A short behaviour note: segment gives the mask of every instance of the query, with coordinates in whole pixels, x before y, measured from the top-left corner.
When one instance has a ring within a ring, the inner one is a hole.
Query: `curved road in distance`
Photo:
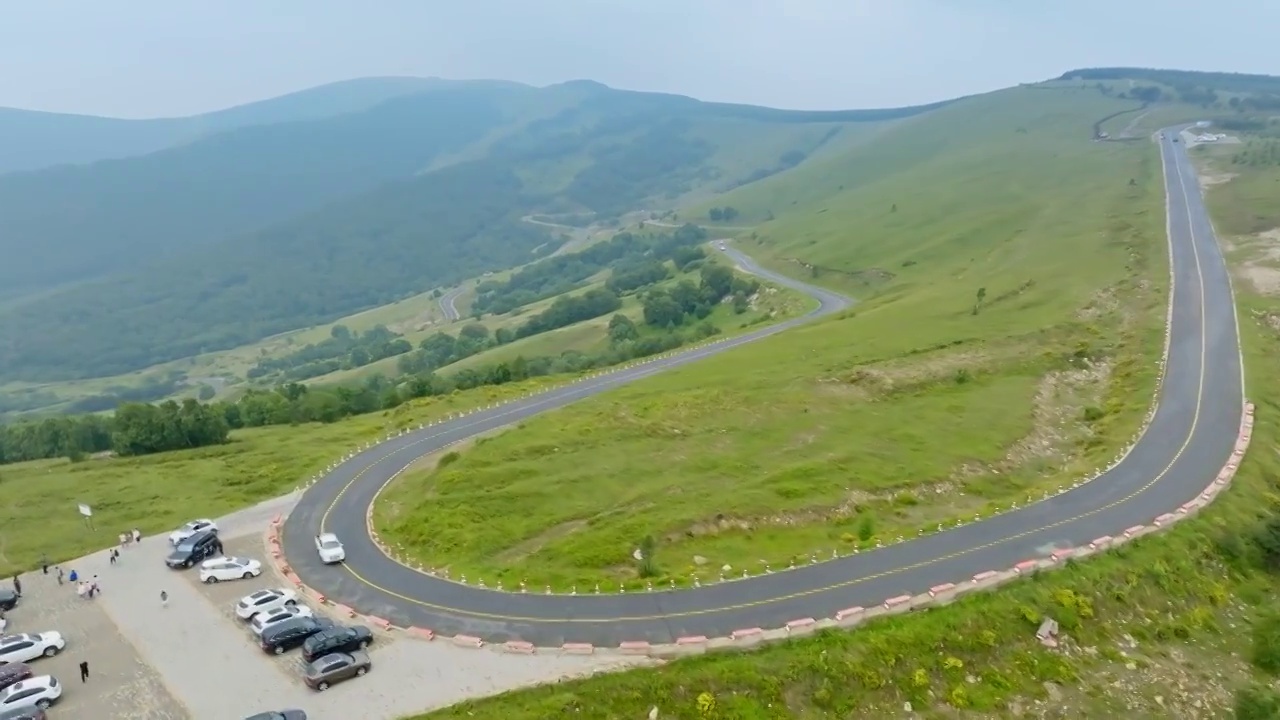
[[[366,517],[379,490],[416,458],[450,443],[769,335],[848,306],[847,299],[763,270],[735,250],[726,250],[745,270],[814,295],[821,304],[811,314],[741,337],[551,391],[534,397],[394,438],[343,463],[309,489],[285,523],[281,540],[290,564],[303,582],[333,600],[400,625],[427,627],[443,635],[476,635],[490,642],[522,640],[546,647],[574,641],[610,647],[631,639],[663,644],[686,635],[724,636],[739,628],[779,627],[796,618],[829,617],[845,607],[877,605],[892,596],[920,593],[942,583],[963,581],[984,570],[1001,569],[1143,523],[1192,499],[1214,478],[1234,448],[1243,406],[1242,367],[1229,277],[1199,193],[1197,178],[1181,145],[1171,142],[1161,133],[1173,281],[1169,351],[1157,410],[1146,433],[1121,463],[1092,482],[1037,503],[978,522],[857,555],[745,579],[685,590],[593,595],[522,594],[483,589],[427,575],[390,560],[370,539]],[[311,538],[322,529],[339,533],[347,548],[345,565],[320,565]]]
[[[460,319],[460,314],[455,305],[456,300],[464,291],[464,287],[460,286],[446,292],[438,298],[438,304],[444,316],[445,322],[453,322]]]

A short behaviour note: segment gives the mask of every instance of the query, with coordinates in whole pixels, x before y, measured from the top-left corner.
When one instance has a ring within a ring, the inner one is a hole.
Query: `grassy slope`
[[[1258,406],[1253,445],[1230,489],[1205,512],[1161,535],[1145,538],[1118,551],[937,610],[869,623],[853,632],[833,632],[742,654],[725,654],[678,661],[664,667],[535,688],[422,715],[417,719],[588,717],[606,720],[642,717],[656,704],[663,718],[698,720],[810,717],[897,717],[907,701],[924,718],[954,718],[960,707],[1001,717],[1231,717],[1232,692],[1256,675],[1248,665],[1254,621],[1273,606],[1280,582],[1221,548],[1240,547],[1230,540],[1252,530],[1261,517],[1280,513],[1280,459],[1272,450],[1280,441],[1280,378],[1270,369],[1280,348],[1280,284],[1262,294],[1251,278],[1280,277],[1279,239],[1256,234],[1280,226],[1280,209],[1258,190],[1280,185],[1280,168],[1233,168],[1218,161],[1212,172],[1233,171],[1240,176],[1209,191],[1210,207],[1234,268],[1249,398]],[[1033,640],[1039,617],[1056,617],[1067,637],[1064,650],[1048,651]]]
[[[1149,402],[1162,335],[1167,274],[1159,162],[1152,146],[1090,143],[1091,122],[1125,105],[1092,91],[1038,91],[1017,89],[959,102],[927,116],[910,120],[841,156],[795,169],[717,200],[755,216],[776,215],[745,248],[787,273],[803,272],[791,257],[818,266],[815,279],[866,299],[850,313],[578,404],[481,443],[445,470],[404,475],[382,514],[379,532],[427,565],[539,584],[638,583],[629,554],[646,534],[657,537],[661,581],[713,576],[722,564],[779,563],[860,541],[865,544],[1014,501],[1096,466],[1134,435]],[[1080,350],[1099,362],[1094,368],[1067,365],[1062,359]],[[978,287],[988,289],[981,313],[971,315]],[[1102,419],[1084,426],[1085,407],[1101,412]],[[481,519],[506,517],[499,527]],[[710,560],[698,570],[695,555]]]

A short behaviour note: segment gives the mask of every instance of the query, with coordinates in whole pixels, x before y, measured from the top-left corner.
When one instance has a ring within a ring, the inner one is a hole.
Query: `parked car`
[[[255,714],[244,719],[245,720],[307,720],[307,714],[302,709],[285,709],[276,711],[268,711]],[[1,716],[0,720],[4,720]]]
[[[178,569],[186,569],[208,558],[218,555],[222,552],[222,545],[215,531],[209,530],[204,530],[188,537],[176,545],[166,560],[166,564],[171,568]]]
[[[10,588],[0,589],[0,610],[7,611],[14,609],[18,604],[20,596]]]
[[[251,618],[250,625],[254,632],[259,636],[267,629],[285,621],[300,617],[313,617],[313,611],[305,605],[291,605],[256,613]]]
[[[65,648],[66,643],[60,633],[51,631],[37,634],[26,634],[6,636],[0,639],[0,663],[24,663],[42,657],[52,657]]]
[[[169,538],[170,545],[177,545],[196,534],[206,531],[210,531],[214,533],[218,533],[218,528],[215,522],[209,519],[198,519],[190,522],[170,533]]]
[[[371,661],[367,653],[359,651],[350,654],[342,653],[330,653],[306,664],[303,669],[303,679],[308,686],[319,691],[327,690],[332,684],[351,678],[365,675],[371,668]]]
[[[345,560],[345,549],[334,533],[323,533],[315,537],[315,546],[322,562],[328,564],[341,562]]]
[[[260,645],[265,652],[276,654],[282,654],[288,650],[295,648],[303,644],[307,638],[317,633],[335,626],[333,622],[324,618],[313,617],[294,618],[277,624],[273,627],[266,630],[261,636]]]
[[[17,708],[9,710],[0,710],[0,720],[47,720],[47,715],[44,710],[37,707],[29,707],[27,708]]]
[[[24,663],[20,662],[8,662],[0,666],[0,690],[33,677],[33,673],[30,667]]]
[[[298,601],[297,593],[292,590],[280,588],[257,591],[242,598],[235,607],[236,615],[243,620],[249,620],[257,613],[278,609],[288,606],[297,605]]]
[[[205,583],[211,583],[240,579],[248,579],[260,575],[262,571],[262,566],[259,560],[235,557],[220,557],[205,561],[201,564],[200,573],[200,580]]]
[[[42,675],[12,685],[0,692],[0,709],[4,710],[35,707],[44,710],[55,704],[60,698],[62,693],[62,686],[55,678],[49,675]]]
[[[320,632],[308,638],[302,645],[302,656],[308,662],[332,653],[346,653],[365,650],[375,640],[372,632],[365,626],[357,625],[355,626],[337,626],[331,629]]]

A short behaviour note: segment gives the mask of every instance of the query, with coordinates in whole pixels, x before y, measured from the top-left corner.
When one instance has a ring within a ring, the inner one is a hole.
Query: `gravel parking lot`
[[[54,674],[68,683],[65,708],[93,707],[92,711],[67,710],[50,716],[96,720],[186,720],[236,720],[257,712],[293,707],[305,709],[310,720],[391,720],[426,710],[519,687],[644,662],[636,659],[548,655],[524,656],[457,648],[447,644],[382,633],[370,652],[374,667],[369,675],[338,684],[322,694],[307,689],[298,676],[299,652],[294,650],[281,657],[267,656],[256,644],[252,631],[233,615],[232,603],[253,590],[282,585],[269,566],[259,579],[202,585],[195,570],[173,572],[162,562],[169,549],[164,537],[153,537],[124,552],[118,566],[110,566],[105,552],[75,562],[81,575],[99,574],[103,593],[95,602],[81,601],[68,586],[60,602],[81,613],[98,613],[99,625],[73,620],[47,620],[68,636],[68,655],[36,663],[65,664]],[[261,534],[280,503],[218,521],[227,553],[267,560]],[[94,673],[90,685],[111,687],[121,710],[102,710],[111,706],[104,695],[90,696],[75,684],[81,646],[86,654],[101,646],[101,655],[87,655]],[[38,620],[25,620],[23,614],[34,602],[12,613],[17,630],[33,629]],[[36,576],[24,589],[33,599],[42,579]],[[160,590],[169,593],[169,606],[161,608]],[[138,653],[123,655],[132,642]]]
[[[29,662],[35,673],[54,675],[64,686],[63,699],[48,712],[52,719],[135,720],[188,720],[193,717],[166,687],[161,676],[143,660],[133,646],[119,631],[106,612],[101,599],[89,600],[78,597],[72,584],[58,586],[53,568],[47,576],[38,572],[22,576],[23,596],[18,607],[6,614],[8,634],[54,631],[62,633],[67,643],[66,650],[52,658],[43,658]],[[83,660],[89,663],[90,676],[88,682],[80,683],[78,666]],[[109,573],[103,573],[102,586],[107,590],[117,580]]]

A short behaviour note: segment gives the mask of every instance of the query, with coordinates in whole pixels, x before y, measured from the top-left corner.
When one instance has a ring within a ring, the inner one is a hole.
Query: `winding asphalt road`
[[[452,322],[456,321],[460,318],[460,314],[455,305],[456,301],[464,291],[464,287],[457,287],[445,292],[442,296],[438,298],[438,304],[443,314],[445,322]]]
[[[662,643],[687,635],[724,636],[739,628],[780,626],[798,617],[829,617],[842,608],[877,605],[889,597],[920,593],[938,584],[966,581],[978,572],[999,569],[1144,524],[1194,498],[1214,478],[1234,448],[1243,405],[1242,369],[1229,276],[1199,193],[1197,179],[1181,144],[1161,139],[1173,281],[1168,356],[1158,406],[1148,430],[1121,463],[1092,482],[1037,503],[978,522],[881,549],[781,572],[687,590],[608,595],[556,595],[503,593],[432,577],[394,562],[380,551],[369,535],[367,513],[379,490],[415,459],[451,443],[786,330],[842,310],[850,301],[837,295],[764,270],[732,248],[724,251],[746,270],[813,295],[821,305],[808,315],[743,336],[576,384],[389,440],[343,463],[309,489],[285,523],[281,539],[289,561],[304,583],[334,600],[401,625],[427,627],[442,635],[469,634],[494,642],[522,640],[546,647],[574,641],[610,647],[631,639]],[[322,529],[339,533],[347,548],[345,565],[320,565],[311,538]]]

